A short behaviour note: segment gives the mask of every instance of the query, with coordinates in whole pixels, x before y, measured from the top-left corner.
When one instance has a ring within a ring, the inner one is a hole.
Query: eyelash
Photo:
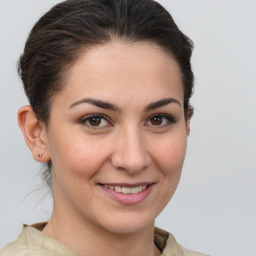
[[[103,129],[106,127],[110,127],[112,126],[111,122],[108,117],[102,114],[92,114],[84,117],[78,122],[92,129],[98,130],[99,129]],[[172,116],[168,114],[159,113],[153,115],[148,118],[145,125],[147,126],[151,126],[151,125],[156,128],[160,128],[165,127],[174,123],[176,123],[176,121]],[[89,124],[87,123],[94,118],[96,118],[100,120],[100,121],[99,125],[94,126],[91,124]],[[157,125],[152,124],[152,119],[154,118],[161,118],[161,124]],[[108,124],[109,125],[99,126],[102,122],[104,119]],[[162,124],[164,121],[164,119],[166,123],[163,126]],[[151,124],[147,124],[147,123],[151,121]]]
[[[96,118],[100,119],[100,125],[102,122],[102,120],[105,120],[108,124],[107,126],[113,126],[109,124],[112,123],[111,122],[108,117],[102,114],[91,114],[89,115],[88,115],[82,118],[79,122],[92,129],[98,130],[99,129],[104,129],[106,126],[94,126],[90,124],[86,123],[88,122],[94,118]]]
[[[168,114],[158,113],[159,114],[155,114],[149,117],[148,121],[146,123],[150,122],[151,119],[151,125],[157,128],[160,128],[165,127],[172,124],[176,122],[176,121],[172,116]],[[162,121],[160,125],[156,125],[152,124],[152,119],[155,118],[159,118],[159,116],[162,120]],[[164,119],[166,120],[166,124],[162,125],[162,123]]]

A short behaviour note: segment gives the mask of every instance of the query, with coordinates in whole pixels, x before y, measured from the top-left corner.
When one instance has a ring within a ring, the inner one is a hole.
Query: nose
[[[143,135],[139,128],[131,127],[127,127],[127,128],[119,131],[117,135],[113,144],[113,153],[111,159],[112,165],[116,168],[120,170],[125,170],[130,174],[134,174],[139,172],[143,170],[149,166],[151,162],[151,158],[147,151]]]

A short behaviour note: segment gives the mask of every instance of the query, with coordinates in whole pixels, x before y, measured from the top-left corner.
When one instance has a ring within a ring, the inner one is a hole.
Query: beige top
[[[41,232],[46,223],[39,223],[32,226],[26,226],[21,233],[17,239],[13,242],[5,246],[0,252],[0,256],[79,256],[73,252],[57,241]],[[204,254],[198,253],[184,248],[179,244],[175,240],[174,236],[165,231],[155,227],[155,235],[154,239],[156,245],[162,252],[161,256],[207,256]]]

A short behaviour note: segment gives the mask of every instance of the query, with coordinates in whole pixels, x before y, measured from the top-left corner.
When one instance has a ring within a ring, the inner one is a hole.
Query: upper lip
[[[101,185],[113,186],[128,187],[136,187],[141,186],[154,184],[154,182],[140,182],[136,183],[97,183]]]

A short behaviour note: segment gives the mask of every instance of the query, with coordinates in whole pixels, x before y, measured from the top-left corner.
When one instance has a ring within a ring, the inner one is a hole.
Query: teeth
[[[126,194],[131,193],[131,189],[126,187],[122,187],[122,193]]]
[[[114,186],[114,190],[117,192],[122,192],[122,188],[119,186]]]
[[[146,189],[147,186],[146,185],[134,187],[129,187],[113,186],[105,185],[103,186],[109,189],[114,190],[116,192],[127,194],[135,194],[140,192]]]
[[[130,189],[132,194],[135,194],[139,192],[139,187],[134,187]]]

